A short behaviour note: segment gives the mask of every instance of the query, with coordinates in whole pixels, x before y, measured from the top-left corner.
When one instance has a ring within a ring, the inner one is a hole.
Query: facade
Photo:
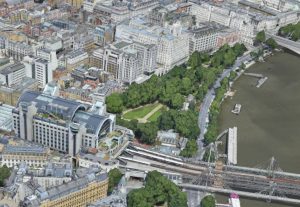
[[[241,41],[244,43],[251,45],[254,43],[254,39],[257,32],[264,30],[275,30],[279,28],[288,24],[297,22],[299,19],[299,11],[295,10],[291,10],[286,12],[281,13],[267,7],[245,0],[239,2],[240,7],[234,4],[224,3],[219,5],[206,2],[196,3],[192,3],[192,6],[190,10],[190,14],[195,15],[197,24],[204,22],[215,22],[228,27],[234,29],[240,33]]]
[[[105,45],[113,42],[115,38],[115,26],[109,25],[102,25],[97,27],[96,28],[94,34],[96,44],[103,46],[105,46]]]
[[[11,86],[20,84],[25,76],[25,65],[21,63],[12,63],[14,64],[10,64],[1,69],[0,70],[0,83],[4,84],[6,86],[11,87]]]
[[[27,55],[24,59],[25,70],[26,76],[37,80],[40,85],[40,86],[44,87],[45,85],[53,80],[53,68],[51,62],[48,61],[48,60],[41,58],[32,58],[28,56]]]
[[[155,62],[157,55],[157,48],[153,45],[146,45],[144,44],[121,41],[107,46],[103,49],[101,48],[97,50],[92,54],[90,64],[101,69],[108,72],[114,76],[114,78],[120,81],[131,84],[141,75],[145,72],[153,72],[156,68],[156,62]]]
[[[159,67],[163,68],[162,73],[168,72],[171,69],[176,65],[183,63],[187,59],[189,52],[188,43],[189,45],[189,37],[187,32],[183,31],[180,24],[174,24],[168,28],[164,28],[159,26],[149,26],[144,20],[140,19],[132,19],[129,25],[123,24],[118,25],[116,29],[116,38],[122,40],[126,39],[144,44],[152,44],[157,45],[157,57],[156,61]]]
[[[120,22],[126,19],[134,17],[141,14],[145,15],[149,13],[151,10],[159,5],[159,1],[157,0],[134,1],[132,2],[130,1],[107,0],[103,1],[98,1],[94,7],[94,12],[98,14],[102,18],[110,20],[114,22]]]
[[[13,112],[14,126],[14,130],[17,136],[25,140],[41,144],[55,150],[74,156],[78,153],[81,147],[96,147],[101,138],[108,132],[112,131],[115,122],[108,116],[102,116],[90,113],[86,111],[86,106],[78,102],[64,99],[59,97],[55,97],[37,92],[27,91],[20,98],[17,106]]]
[[[43,87],[48,83],[52,81],[52,71],[49,66],[49,62],[47,60],[40,58],[35,61],[35,69],[32,74],[32,78],[36,79]]]
[[[132,44],[132,48],[138,51],[139,55],[139,59],[143,62],[139,64],[143,65],[142,66],[143,73],[152,73],[156,70],[157,66],[156,60],[157,58],[157,46],[153,44],[145,44],[134,42],[134,44]]]
[[[99,199],[103,199],[107,196],[108,184],[108,177],[106,173],[102,174],[89,174],[85,177],[75,180],[63,185],[56,187],[48,189],[50,190],[37,192],[38,197],[35,195],[29,196],[25,199],[24,206],[29,207],[33,207],[37,206],[44,207],[67,207],[71,206],[78,207],[82,207],[92,203]]]
[[[20,164],[21,162],[25,162],[28,166],[38,167],[42,167],[46,164],[48,159],[49,151],[47,148],[45,148],[38,146],[17,146],[7,145],[4,149],[3,153],[2,154],[2,161],[1,166],[5,165],[9,167],[13,167]]]
[[[12,112],[13,108],[12,106],[1,103],[0,104],[0,130],[7,131],[11,131],[13,127],[12,116]]]
[[[87,52],[86,52],[82,49],[77,49],[79,50],[75,50],[68,54],[66,58],[66,67],[68,71],[71,71],[77,67],[82,66],[80,65],[85,65],[89,63],[89,56]]]
[[[38,81],[35,81],[37,80],[26,77],[22,79],[21,83],[17,85],[13,85],[12,87],[2,86],[0,86],[0,102],[4,103],[2,104],[7,104],[12,106],[16,106],[17,103],[19,98],[24,91],[29,90],[37,90],[38,88]]]
[[[6,54],[7,56],[12,57],[13,57],[14,60],[22,61],[25,56],[31,55],[33,54],[33,50],[31,46],[23,42],[19,42],[7,40],[5,44]]]
[[[203,25],[202,27],[196,28],[190,31],[189,44],[189,54],[191,54],[195,51],[204,52],[212,50],[216,48],[217,44],[217,38],[221,28],[216,25]]]

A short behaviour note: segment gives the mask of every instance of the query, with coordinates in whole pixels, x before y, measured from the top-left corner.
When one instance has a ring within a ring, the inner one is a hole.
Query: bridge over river
[[[184,160],[178,157],[174,157],[149,150],[130,144],[118,158],[120,161],[120,166],[126,170],[143,171],[146,173],[152,170],[156,170],[166,174],[176,173],[181,175],[181,182],[178,182],[178,185],[187,190],[193,190],[224,193],[237,193],[241,196],[287,203],[291,204],[300,205],[300,175],[292,173],[282,172],[277,165],[276,160],[272,158],[267,169],[252,168],[228,165],[223,164],[222,162],[210,163],[199,161]]]
[[[279,36],[275,34],[270,33],[266,33],[266,36],[269,37],[273,38],[277,43],[277,44],[294,52],[298,54],[300,54],[300,42],[296,42],[283,37]]]

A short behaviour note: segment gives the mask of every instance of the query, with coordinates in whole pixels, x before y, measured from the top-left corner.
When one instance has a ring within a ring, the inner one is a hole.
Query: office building
[[[96,13],[101,17],[105,19],[111,20],[113,22],[120,22],[126,19],[134,17],[138,15],[147,15],[151,10],[159,5],[159,1],[157,0],[132,1],[128,1],[126,0],[122,1],[116,0],[106,0],[102,1],[98,1],[94,7],[94,13]]]
[[[71,52],[66,55],[66,67],[68,71],[71,71],[76,68],[82,65],[87,65],[89,62],[89,56],[87,52],[86,53],[83,49],[79,49]]]
[[[38,206],[43,207],[72,207],[70,206],[79,207],[83,207],[107,196],[108,184],[108,177],[106,173],[101,174],[89,174],[84,177],[56,187],[52,188],[48,190],[41,189],[40,191],[36,191],[37,194],[26,197],[24,204],[25,207],[34,207]]]
[[[130,84],[136,80],[140,76],[145,72],[150,73],[154,72],[156,68],[157,51],[157,47],[152,44],[143,44],[136,42],[117,41],[118,42],[99,49],[93,52],[90,63],[93,66],[97,67],[106,71],[113,75],[115,79]]]
[[[12,106],[16,106],[17,103],[19,98],[24,91],[29,90],[38,90],[38,88],[39,84],[37,80],[30,78],[26,77],[22,79],[21,83],[16,85],[12,85],[11,87],[4,86],[0,86],[0,102],[4,103],[2,104],[7,104]]]
[[[23,42],[19,42],[7,40],[5,44],[6,54],[7,56],[12,57],[13,57],[13,59],[18,61],[22,61],[25,56],[31,55],[33,54],[33,50],[31,46]]]
[[[41,144],[55,150],[74,156],[78,153],[81,147],[97,147],[100,140],[107,133],[113,130],[114,124],[114,119],[109,116],[104,115],[102,116],[87,112],[87,106],[75,101],[67,100],[59,97],[55,97],[37,92],[29,91],[25,91],[19,99],[17,106],[13,111],[14,129],[17,136],[25,140]]]
[[[20,84],[25,76],[25,65],[21,63],[11,63],[13,64],[8,64],[1,68],[0,71],[0,84],[2,84],[9,87]]]
[[[40,85],[40,86],[44,87],[45,85],[53,80],[53,65],[52,63],[45,59],[39,58],[34,58],[27,56],[26,55],[23,62],[25,66],[25,70],[26,76],[37,80]]]
[[[158,26],[150,26],[143,19],[138,18],[131,20],[129,24],[121,24],[116,27],[116,39],[124,40],[122,39],[138,42],[144,44],[153,44],[157,46],[157,57],[156,61],[158,65],[162,69],[161,73],[166,73],[176,65],[183,63],[187,59],[189,52],[189,47],[188,49],[189,42],[189,38],[188,33],[183,30],[181,25],[177,23],[165,28]]]
[[[215,49],[217,45],[217,38],[219,33],[222,28],[221,24],[219,26],[215,24],[206,24],[194,29],[190,31],[189,44],[189,54],[191,54],[195,51],[202,52],[206,52]]]
[[[46,148],[38,146],[20,146],[6,145],[2,153],[2,163],[1,161],[2,166],[5,165],[9,167],[13,167],[18,165],[22,162],[25,162],[28,166],[37,167],[41,167],[48,163],[47,162],[49,154],[49,150]]]

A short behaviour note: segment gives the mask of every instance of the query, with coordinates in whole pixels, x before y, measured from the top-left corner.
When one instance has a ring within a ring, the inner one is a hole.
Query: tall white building
[[[25,72],[26,76],[37,80],[42,87],[46,86],[45,85],[53,80],[53,71],[50,62],[44,59],[40,58],[32,58],[28,56],[24,58]]]
[[[217,24],[210,24],[212,25],[206,24],[208,25],[203,25],[201,26],[202,27],[196,28],[190,31],[189,44],[189,53],[191,54],[195,51],[204,52],[215,49],[217,46],[217,38],[219,33],[221,29],[221,27],[216,25]]]
[[[116,38],[121,39],[133,40],[145,44],[152,44],[157,45],[158,49],[156,63],[157,61],[158,66],[162,67],[162,71],[163,73],[167,72],[175,66],[175,65],[183,63],[187,58],[189,53],[188,44],[189,42],[188,33],[182,30],[181,24],[174,24],[168,28],[164,28],[159,26],[150,26],[145,23],[142,19],[133,19],[129,25],[121,24],[116,27]]]
[[[157,51],[157,47],[155,45],[151,45],[121,41],[112,44],[105,47],[97,50],[93,53],[91,58],[94,65],[112,74],[116,80],[131,84],[141,75],[146,72],[149,73],[153,72],[156,68]]]

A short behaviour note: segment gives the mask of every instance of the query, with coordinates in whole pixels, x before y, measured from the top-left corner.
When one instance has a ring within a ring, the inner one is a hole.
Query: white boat
[[[241,108],[241,104],[235,104],[234,108],[231,112],[238,115],[240,112]]]
[[[235,193],[231,193],[230,195],[229,202],[230,206],[233,207],[241,207],[239,198],[238,194]]]

